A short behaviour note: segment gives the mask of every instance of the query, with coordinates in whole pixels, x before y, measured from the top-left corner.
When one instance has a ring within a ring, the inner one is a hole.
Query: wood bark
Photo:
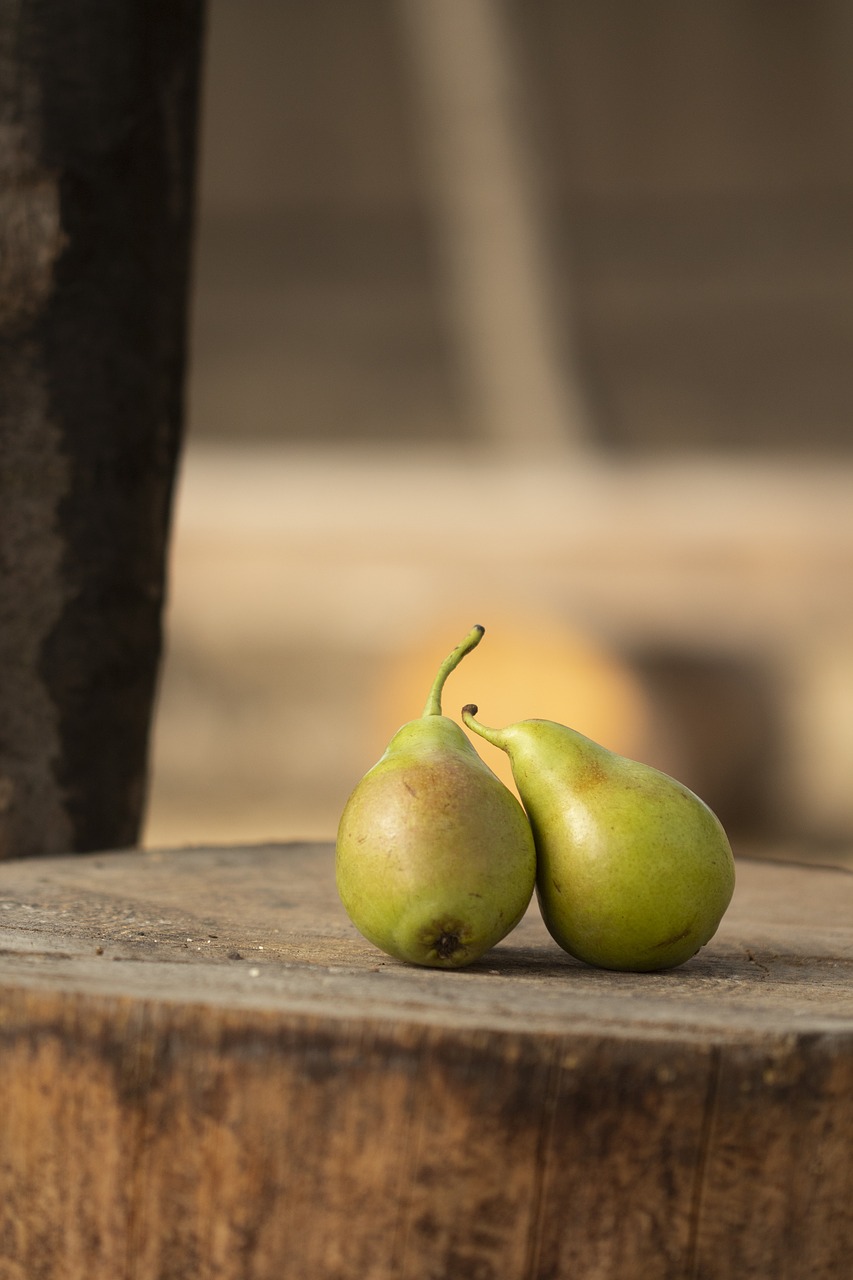
[[[180,442],[202,0],[79,0],[59,5],[43,0],[0,0],[0,857],[125,846],[136,841],[144,797],[148,733],[159,658],[165,558],[172,486]]]
[[[517,931],[475,965],[455,973],[417,969],[389,959],[357,935],[336,900],[331,848],[293,845],[108,854],[9,862],[0,872],[0,1275],[58,1280],[304,1280],[570,1280],[834,1280],[848,1273],[853,1241],[853,874],[835,870],[739,860],[736,896],[716,938],[693,960],[668,974],[614,974],[574,962],[549,939],[534,904]]]

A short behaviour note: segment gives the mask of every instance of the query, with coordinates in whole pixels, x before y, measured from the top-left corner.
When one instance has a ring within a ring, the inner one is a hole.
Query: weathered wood
[[[271,845],[27,860],[0,867],[0,1276],[72,1280],[163,1280],[167,1277],[356,1280],[493,1277],[503,1280],[557,1280],[562,1277],[832,1280],[846,1272],[853,1247],[853,875],[840,870],[740,860],[737,892],[716,939],[686,966],[665,975],[612,974],[580,965],[555,947],[533,907],[516,932],[470,969],[448,974],[391,961],[358,936],[337,901],[329,846]]]
[[[203,0],[83,0],[59,6],[40,0],[0,0],[0,857],[100,848],[135,842],[143,804],[149,723],[160,650],[160,621],[170,497],[181,428],[189,246],[192,210],[197,88]]]

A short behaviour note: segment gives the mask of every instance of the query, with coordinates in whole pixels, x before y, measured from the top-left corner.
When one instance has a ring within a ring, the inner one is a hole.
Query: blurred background
[[[853,824],[853,8],[845,1],[680,4],[673,0],[358,0],[210,0],[186,445],[175,511],[166,656],[155,726],[146,844],[333,837],[344,799],[402,721],[419,714],[438,663],[476,622],[487,627],[484,642],[447,683],[445,711],[476,701],[486,724],[545,715],[676,774],[718,809],[738,850],[849,861]],[[507,777],[500,753],[477,741],[491,765]]]

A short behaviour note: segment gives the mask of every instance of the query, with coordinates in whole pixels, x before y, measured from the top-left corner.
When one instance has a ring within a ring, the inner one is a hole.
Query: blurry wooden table
[[[774,832],[853,833],[853,802],[848,763],[853,754],[853,463],[735,457],[521,459],[445,449],[240,447],[195,444],[183,457],[171,547],[166,659],[157,707],[146,845],[257,840],[277,832],[308,839],[330,839],[349,792],[403,721],[419,711],[438,661],[476,621],[487,627],[484,644],[448,691],[449,715],[471,700],[508,722],[533,715],[556,719],[679,777],[706,800],[732,830],[731,797],[761,813],[772,806]],[[642,741],[619,741],[638,713],[624,704],[614,722],[613,667],[623,698],[649,704]],[[478,751],[500,773],[503,754],[480,742]],[[488,680],[492,657],[503,649],[500,680]],[[596,679],[583,652],[602,657]]]
[[[329,845],[267,845],[41,859],[0,865],[0,1275],[5,1280],[206,1280],[491,1280],[688,1278],[816,1280],[849,1274],[853,1232],[853,874],[842,870],[741,860],[736,897],[716,938],[691,963],[664,975],[615,974],[583,967],[552,944],[534,907],[514,934],[475,966],[453,974],[406,967],[375,950],[353,930],[337,901]]]

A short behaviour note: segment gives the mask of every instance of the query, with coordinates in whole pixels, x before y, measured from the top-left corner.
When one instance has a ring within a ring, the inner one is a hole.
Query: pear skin
[[[483,627],[476,627],[442,664],[421,717],[404,725],[394,736],[384,754],[355,787],[341,815],[336,844],[336,879],[339,896],[353,924],[372,943],[395,958],[424,966],[457,968],[470,964],[508,934],[525,913],[535,889],[536,857],[531,828],[520,802],[483,762],[459,725],[441,713],[441,694],[446,677],[482,637]]]
[[[674,967],[688,960],[713,937],[730,902],[735,884],[735,863],[726,833],[713,811],[683,784],[650,766],[619,756],[564,725],[545,720],[526,720],[497,731],[476,722],[477,707],[471,705],[462,710],[464,724],[508,753],[518,790],[532,826],[537,853],[537,894],[543,919],[554,940],[570,954],[592,965],[615,970],[650,971]]]

